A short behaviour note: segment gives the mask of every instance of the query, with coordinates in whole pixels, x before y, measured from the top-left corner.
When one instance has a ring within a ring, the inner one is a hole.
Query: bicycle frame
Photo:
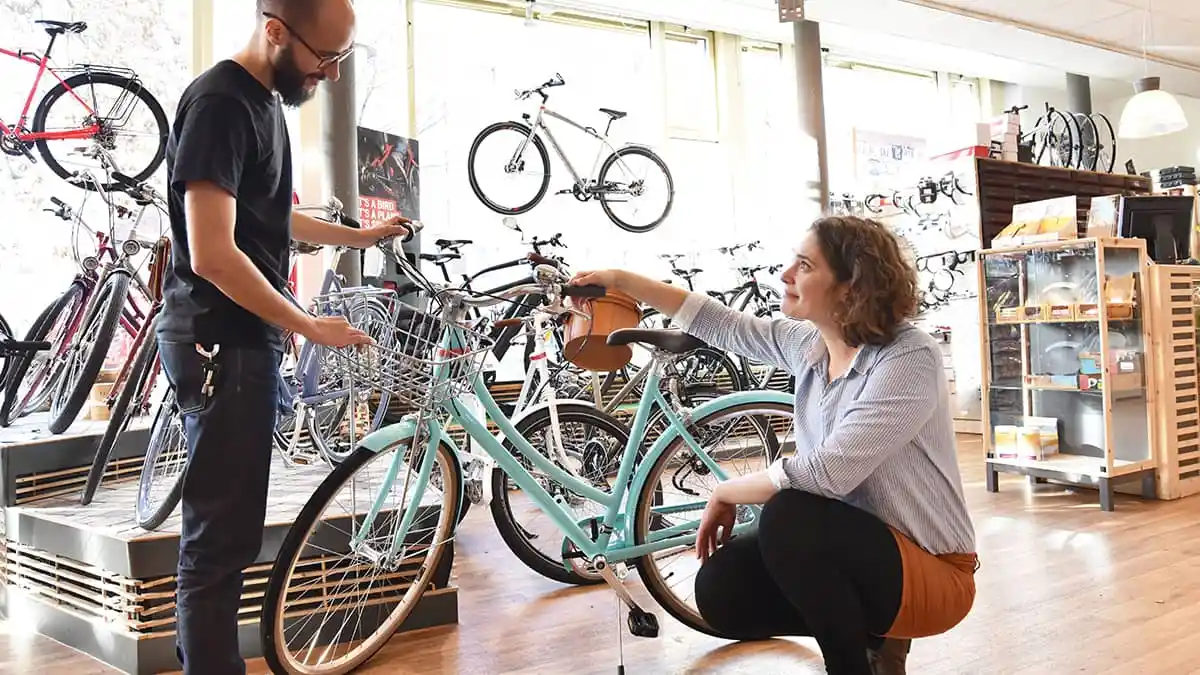
[[[524,153],[532,139],[539,131],[543,132],[557,156],[565,165],[572,176],[575,184],[580,190],[584,190],[597,179],[601,163],[606,156],[605,149],[611,154],[616,153],[616,149],[609,141],[606,135],[579,124],[541,104],[531,127],[530,135],[520,145],[510,162],[515,163]],[[581,176],[564,152],[554,135],[544,121],[547,116],[565,123],[600,142],[600,147],[590,173],[587,177]],[[617,160],[625,170],[630,169],[619,155]]]
[[[10,127],[0,118],[0,134],[13,137],[25,143],[40,141],[80,139],[91,139],[101,127],[96,123],[76,129],[61,131],[34,133],[21,131],[25,126],[34,97],[45,74],[50,73],[87,112],[89,116],[94,117],[96,113],[65,81],[54,68],[49,65],[51,51],[56,38],[52,36],[45,54],[40,56],[32,52],[16,51],[0,48],[0,55],[7,56],[37,67],[37,71],[22,109],[14,126]]]
[[[657,357],[646,379],[646,387],[637,409],[612,492],[609,494],[567,472],[537,450],[516,429],[512,422],[504,415],[479,376],[472,386],[487,415],[500,429],[496,436],[488,432],[486,424],[453,399],[441,406],[507,475],[546,513],[587,559],[604,555],[610,563],[630,560],[664,549],[694,543],[696,522],[684,523],[653,534],[648,542],[634,546],[634,522],[623,512],[627,494],[638,495],[656,459],[675,438],[681,438],[718,480],[726,480],[725,472],[688,431],[688,426],[659,391],[661,363]],[[434,415],[427,415],[425,419],[389,426],[363,439],[359,444],[377,453],[405,438],[419,437],[416,425],[423,424],[429,435],[413,490],[416,504],[420,503],[429,480],[438,444],[445,443],[458,452]],[[562,487],[606,507],[603,518],[597,525],[597,538],[590,537],[567,509],[559,505],[500,440],[507,439],[522,457]],[[396,452],[392,458],[381,490],[351,540],[351,547],[362,547],[404,462],[405,452]],[[694,415],[746,401],[777,400],[790,403],[793,397],[772,392],[755,391],[730,394],[700,406]],[[656,409],[664,415],[670,426],[641,461],[637,456],[651,415]],[[402,549],[417,510],[407,508],[388,551],[375,553],[392,562]],[[702,509],[703,500],[688,503],[657,507],[654,512],[664,514]],[[442,350],[461,343],[461,329],[450,327],[443,333]],[[735,525],[735,533],[757,525],[753,522]],[[435,370],[435,378],[444,379],[440,368]]]

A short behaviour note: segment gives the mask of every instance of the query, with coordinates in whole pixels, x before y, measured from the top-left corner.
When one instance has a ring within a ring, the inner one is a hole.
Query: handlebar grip
[[[129,188],[135,187],[139,184],[131,177],[118,171],[114,171],[111,175],[113,179],[124,187]]]
[[[67,205],[63,201],[56,197],[51,197],[50,200],[51,203],[60,208],[67,208]]]
[[[360,222],[352,217],[345,214],[340,214],[340,223],[345,226],[355,229],[361,229],[361,225]]]
[[[409,232],[401,239],[405,243],[411,241],[415,236],[418,233],[422,230],[424,226],[422,222],[417,220],[413,220],[405,224]]]
[[[564,286],[562,290],[563,295],[569,297],[604,297],[607,292],[605,287],[597,285],[581,285],[579,286]]]
[[[526,259],[535,264],[543,264],[552,266],[557,268],[559,265],[559,261],[533,252],[527,254]]]
[[[515,326],[519,326],[523,324],[525,320],[521,318],[511,318],[509,319],[501,319],[494,322],[494,327],[501,328],[505,328]]]

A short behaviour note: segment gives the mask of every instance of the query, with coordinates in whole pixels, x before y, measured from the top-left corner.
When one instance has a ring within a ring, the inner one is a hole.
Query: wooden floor
[[[1100,513],[1095,491],[1070,492],[1054,486],[1031,487],[1016,477],[1002,478],[1000,495],[985,492],[978,440],[963,437],[960,447],[968,498],[975,520],[982,563],[976,607],[965,622],[946,635],[916,642],[909,663],[913,675],[1054,675],[1070,673],[1181,675],[1200,672],[1200,499],[1163,503],[1118,496],[1116,513]],[[615,597],[605,589],[567,589],[527,571],[504,547],[485,510],[473,510],[459,536],[456,568],[461,624],[399,636],[362,673],[534,674],[559,673],[610,675],[616,672],[618,619]],[[625,669],[630,675],[723,673],[824,673],[814,642],[802,640],[737,645],[701,636],[681,627],[660,611],[663,633],[657,641],[624,637]],[[38,673],[44,675],[97,675],[117,672],[48,639],[18,633],[18,627],[0,621],[0,673]],[[261,661],[250,663],[250,673],[267,673]]]

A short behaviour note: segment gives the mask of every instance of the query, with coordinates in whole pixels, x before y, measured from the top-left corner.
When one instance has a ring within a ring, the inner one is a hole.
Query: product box
[[[1076,195],[1013,205],[1013,221],[993,239],[992,246],[998,248],[1011,247],[1044,242],[1074,239],[1078,238],[1077,208],[1079,200]]]
[[[1093,197],[1089,209],[1086,230],[1086,236],[1090,238],[1116,238],[1118,234],[1118,226],[1119,210],[1122,194]]]
[[[1018,428],[1014,425],[996,425],[994,428],[994,453],[997,458],[1014,459],[1018,457],[1018,439],[1017,441]]]
[[[1058,419],[1049,417],[1025,417],[1023,423],[1022,429],[1033,430],[1037,432],[1037,445],[1033,455],[1030,459],[1041,461],[1059,452]]]

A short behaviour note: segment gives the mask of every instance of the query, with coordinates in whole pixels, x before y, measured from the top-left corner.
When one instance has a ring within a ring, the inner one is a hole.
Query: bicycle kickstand
[[[593,566],[607,584],[611,587],[618,597],[627,607],[629,611],[627,624],[631,634],[638,637],[657,638],[659,634],[659,624],[656,616],[640,607],[625,587],[622,580],[618,578],[616,573],[608,563],[605,556],[601,555],[596,557],[593,561]]]

